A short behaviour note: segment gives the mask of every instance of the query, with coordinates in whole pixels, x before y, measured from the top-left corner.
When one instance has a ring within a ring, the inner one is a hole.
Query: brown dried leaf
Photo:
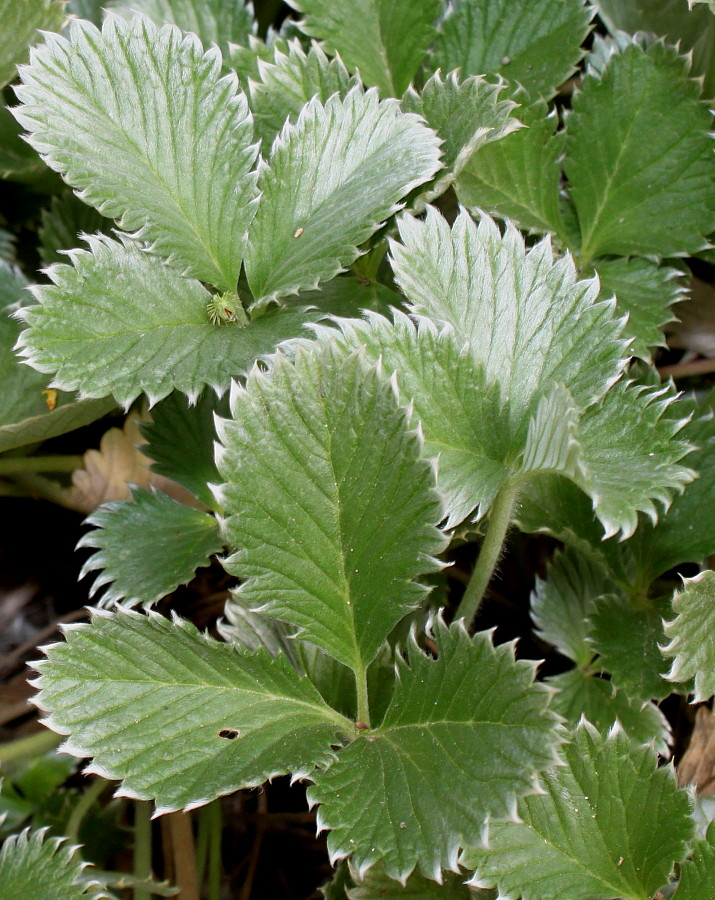
[[[697,711],[694,731],[688,748],[677,767],[678,783],[682,786],[695,784],[698,796],[715,796],[715,716],[711,710],[705,706],[701,706]]]

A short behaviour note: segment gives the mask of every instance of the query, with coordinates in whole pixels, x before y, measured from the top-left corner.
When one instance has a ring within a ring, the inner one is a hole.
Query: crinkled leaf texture
[[[523,823],[494,824],[490,829],[488,846],[467,851],[463,863],[477,868],[473,883],[499,887],[501,895],[532,900],[650,900],[656,890],[666,883],[675,864],[683,859],[693,830],[688,793],[677,788],[671,767],[656,769],[656,756],[650,747],[635,747],[621,730],[615,730],[605,738],[586,722],[581,723],[572,742],[563,749],[566,764],[541,776],[545,794],[523,798],[518,810]]]
[[[120,241],[99,236],[88,238],[89,250],[76,250],[69,255],[73,265],[56,265],[48,271],[53,284],[32,288],[40,305],[23,308],[21,316],[29,326],[17,341],[22,355],[39,371],[55,374],[52,384],[63,390],[78,390],[83,397],[102,397],[111,393],[120,404],[128,405],[144,390],[153,403],[177,388],[194,400],[206,384],[220,391],[283,340],[299,335],[312,314],[301,309],[271,311],[244,327],[234,324],[218,327],[210,323],[206,306],[212,296],[199,281],[184,277],[124,235]]]
[[[664,628],[669,643],[661,648],[664,655],[673,661],[666,678],[672,682],[686,682],[693,678],[695,682],[694,702],[707,701],[715,692],[715,648],[713,638],[715,631],[715,571],[705,571],[691,579],[685,579],[683,590],[675,593],[671,606],[677,617],[665,623]]]
[[[17,64],[26,62],[29,46],[39,39],[41,31],[59,31],[65,19],[65,4],[56,0],[0,0],[0,20],[4,23],[0,35],[0,88],[15,78]]]
[[[93,879],[87,864],[79,858],[76,847],[71,846],[63,839],[48,836],[48,828],[33,831],[27,828],[20,833],[6,837],[0,852],[0,896],[5,900],[89,900],[101,900],[114,897],[97,880]]]
[[[440,0],[288,0],[288,4],[306,16],[299,25],[305,33],[323,41],[330,52],[338,51],[350,68],[357,68],[364,83],[379,88],[383,97],[400,97],[416,74],[435,35],[434,23],[441,11]]]
[[[377,368],[368,368],[357,353],[347,358],[329,343],[311,352],[298,349],[293,363],[277,353],[268,376],[255,368],[249,375],[245,387],[233,386],[231,400],[232,419],[219,420],[218,468],[224,483],[215,494],[227,516],[223,530],[227,545],[238,550],[224,562],[228,571],[244,580],[237,595],[247,605],[302,628],[301,635],[356,671],[364,672],[394,625],[423,599],[427,589],[413,582],[416,577],[441,567],[434,558],[446,544],[436,525],[442,515],[431,466],[420,457],[420,438],[408,430],[405,412],[399,408],[392,386]]]
[[[263,304],[277,297],[315,288],[319,282],[330,280],[360,255],[358,247],[400,208],[400,201],[415,187],[431,179],[440,167],[439,138],[414,114],[402,113],[396,100],[379,101],[376,90],[365,92],[358,86],[350,90],[344,98],[333,96],[323,105],[317,97],[303,108],[295,125],[287,124],[273,146],[269,161],[261,165],[259,180],[261,199],[250,233],[245,262],[247,277],[254,296]]]
[[[70,25],[69,38],[47,35],[45,45],[33,50],[30,65],[22,69],[22,85],[16,89],[22,105],[13,112],[27,130],[30,144],[87,202],[151,244],[153,250],[183,271],[224,290],[235,290],[247,231],[255,212],[257,195],[252,121],[245,95],[238,90],[236,75],[221,76],[221,56],[215,48],[205,52],[197,38],[169,25],[160,29],[144,16],[130,20],[109,16],[100,31],[83,19]]]
[[[124,779],[121,795],[157,801],[157,814],[200,806],[242,787],[255,786],[279,774],[303,775],[335,758],[331,746],[350,723],[326,705],[308,679],[301,678],[283,654],[273,658],[264,650],[251,654],[200,634],[190,622],[176,618],[172,622],[152,612],[144,615],[124,609],[111,613],[95,610],[91,624],[65,627],[66,641],[47,648],[47,658],[34,664],[38,672],[38,705],[48,713],[45,723],[58,733],[71,735],[63,748],[77,757],[95,757],[88,770],[111,779]]]
[[[96,527],[81,538],[78,547],[88,547],[96,550],[83,565],[80,578],[99,569],[89,593],[94,596],[102,587],[107,586],[98,599],[100,605],[109,606],[115,601],[122,601],[129,605],[151,605],[191,579],[198,567],[209,565],[209,556],[220,551],[222,546],[215,517],[181,504],[162,493],[136,489],[133,493],[134,501],[119,501],[103,505],[87,519],[85,523]]]
[[[554,761],[557,741],[556,719],[547,711],[548,691],[533,681],[534,664],[514,659],[512,644],[494,647],[487,632],[470,637],[460,622],[448,627],[439,618],[433,622],[433,637],[439,651],[437,660],[422,653],[413,636],[409,639],[405,658],[397,660],[399,680],[382,724],[372,732],[361,736],[341,752],[335,764],[315,776],[315,785],[308,790],[309,802],[322,804],[318,813],[320,828],[332,829],[327,843],[332,860],[350,856],[358,878],[378,860],[388,876],[403,880],[417,867],[423,875],[438,880],[441,869],[456,869],[459,849],[480,841],[488,819],[501,820],[515,813],[516,798],[534,790],[537,774]]]

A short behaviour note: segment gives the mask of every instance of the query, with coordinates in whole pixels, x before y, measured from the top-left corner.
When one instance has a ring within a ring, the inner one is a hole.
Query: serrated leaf
[[[700,900],[707,897],[707,892],[712,890],[712,886],[715,882],[715,825],[710,825],[706,838],[695,842],[690,859],[681,865],[679,885],[675,895],[676,900]]]
[[[686,682],[694,677],[695,687],[693,702],[707,701],[715,692],[715,651],[712,638],[715,628],[715,572],[705,571],[691,579],[685,579],[683,590],[675,592],[671,607],[677,617],[664,623],[664,630],[669,642],[662,650],[663,654],[672,660],[671,668],[666,677],[671,682]]]
[[[667,880],[675,863],[682,859],[693,830],[688,793],[677,789],[671,768],[656,768],[656,756],[649,747],[634,747],[622,730],[603,737],[586,723],[578,727],[573,742],[563,749],[566,766],[554,768],[542,777],[545,795],[525,797],[518,809],[524,824],[494,824],[490,830],[490,847],[470,850],[463,863],[477,867],[475,880],[485,885],[498,885],[502,895],[519,896],[524,900],[589,900],[648,900]]]
[[[90,589],[90,596],[96,595],[102,587],[107,586],[96,602],[105,607],[117,602],[148,607],[190,580],[198,567],[209,565],[209,556],[220,551],[222,546],[217,523],[213,516],[178,503],[163,493],[134,489],[134,501],[120,501],[103,505],[87,519],[85,523],[96,527],[83,536],[77,546],[96,550],[83,565],[79,578],[100,569]]]
[[[39,251],[42,262],[46,266],[56,263],[66,262],[67,256],[60,251],[68,251],[78,247],[82,242],[80,235],[100,232],[109,233],[112,223],[91,207],[79,200],[75,194],[67,192],[61,195],[53,197],[49,206],[41,211],[41,224],[38,230],[38,235],[40,240]]]
[[[515,98],[525,103],[516,114],[525,127],[507,136],[496,145],[483,147],[471,157],[457,178],[456,189],[458,198],[466,207],[483,209],[492,214],[511,219],[521,227],[534,232],[543,233],[551,231],[558,235],[564,243],[569,243],[559,201],[562,156],[564,148],[564,132],[555,133],[559,121],[554,111],[547,114],[547,105],[541,100],[528,106],[528,98],[519,92]]]
[[[346,900],[408,900],[478,900],[482,897],[486,897],[486,893],[475,891],[464,883],[467,876],[447,872],[442,882],[438,883],[417,873],[411,875],[404,886],[398,882],[388,877],[377,867],[373,867],[365,875],[362,881],[347,889]]]
[[[358,315],[365,309],[386,314],[393,307],[399,306],[404,298],[398,293],[380,282],[365,279],[346,274],[333,279],[313,291],[301,292],[296,298],[292,298],[285,304],[288,309],[295,303],[317,309],[328,315],[351,317]]]
[[[615,295],[619,312],[629,314],[623,333],[634,341],[629,348],[633,354],[647,362],[652,361],[652,347],[666,346],[662,328],[676,318],[670,308],[684,297],[685,289],[682,284],[683,273],[678,269],[658,265],[649,260],[635,257],[597,260],[595,266],[601,285],[601,297],[607,298]]]
[[[324,105],[316,98],[304,107],[295,126],[288,125],[274,144],[268,164],[262,168],[259,179],[261,201],[250,232],[245,261],[247,277],[255,298],[264,304],[277,297],[316,287],[319,282],[330,280],[359,256],[358,245],[367,240],[400,206],[399,202],[415,187],[431,179],[440,167],[437,136],[414,115],[402,113],[396,100],[378,101],[377,92],[352,88],[344,98],[335,95]]]
[[[55,178],[35,151],[20,136],[21,130],[8,108],[0,103],[0,176],[4,179],[31,184],[36,183],[46,177]]]
[[[671,607],[667,598],[645,602],[614,595],[609,595],[596,599],[595,610],[591,615],[593,648],[600,654],[600,663],[611,674],[614,685],[631,697],[643,700],[662,699],[672,692],[672,686],[664,679],[669,665],[662,655],[659,647],[666,643],[666,637],[663,627],[663,617],[669,614]]]
[[[328,707],[308,680],[300,677],[282,654],[272,659],[264,650],[251,655],[201,634],[187,621],[121,610],[114,613],[95,611],[91,624],[66,629],[66,640],[47,649],[47,659],[36,664],[40,673],[38,702],[48,714],[47,724],[59,733],[71,735],[65,749],[79,757],[95,756],[90,770],[108,778],[123,779],[122,793],[140,799],[154,799],[160,813],[201,804],[245,786],[255,786],[278,774],[306,772],[332,761],[336,733],[350,724]]]
[[[329,53],[338,52],[350,69],[357,69],[365,85],[378,87],[383,97],[400,97],[416,74],[435,35],[434,23],[441,11],[440,0],[288,0],[288,5],[306,16],[299,25],[305,33],[324,42]]]
[[[126,21],[109,16],[100,32],[84,19],[72,22],[68,39],[48,35],[45,45],[33,51],[30,65],[22,71],[23,84],[16,91],[23,105],[14,111],[19,122],[30,132],[28,140],[52,168],[105,216],[119,219],[120,226],[150,242],[153,250],[184,272],[225,290],[235,290],[246,233],[255,212],[257,193],[253,169],[256,153],[248,104],[233,75],[221,76],[221,55],[214,49],[204,52],[197,38],[168,25],[159,29],[143,16]]]
[[[672,739],[668,720],[654,703],[630,699],[627,694],[614,688],[611,682],[578,669],[574,669],[545,680],[548,685],[558,689],[551,703],[552,709],[564,718],[571,727],[576,727],[583,715],[602,733],[607,733],[619,722],[630,739],[637,744],[652,743],[657,753],[667,757]]]
[[[255,29],[252,5],[240,0],[111,0],[106,6],[114,12],[126,18],[130,18],[137,13],[147,16],[158,26],[166,24],[174,24],[184,31],[197,34],[206,50],[213,44],[217,44],[224,56],[228,53],[230,43],[244,46]]]
[[[15,78],[17,65],[26,61],[29,47],[40,39],[40,31],[59,31],[65,20],[65,4],[54,0],[24,0],[20,3],[15,0],[0,0],[0,18],[4,24],[0,35],[0,88]]]
[[[294,363],[277,354],[269,377],[254,368],[244,388],[234,387],[231,400],[232,419],[220,420],[219,472],[226,482],[217,495],[228,517],[223,530],[227,544],[238,551],[224,563],[229,572],[245,579],[238,592],[242,603],[302,628],[301,635],[356,671],[364,671],[395,624],[425,596],[425,589],[412,580],[438,566],[432,557],[444,547],[444,538],[434,525],[442,516],[430,466],[421,459],[419,440],[408,428],[390,385],[375,369],[367,369],[356,354],[347,360],[329,344],[313,354],[298,350]]]
[[[69,0],[67,7],[67,12],[78,17],[87,19],[99,27],[103,17],[103,12],[107,4],[107,0]]]
[[[582,0],[556,0],[536,6],[528,0],[453,0],[434,45],[431,65],[447,71],[460,67],[464,75],[499,72],[514,83],[522,84],[535,99],[541,94],[548,98],[574,71],[583,54],[581,45],[588,33],[592,13]]]
[[[276,49],[287,54],[288,48],[287,41],[278,34],[270,27],[265,41],[251,34],[245,46],[230,44],[224,60],[225,64],[236,72],[241,86],[247,94],[249,93],[249,80],[260,80],[259,62],[263,61],[268,62],[273,61]]]
[[[17,342],[21,353],[37,370],[55,374],[53,384],[63,390],[79,390],[82,397],[102,397],[111,393],[118,403],[127,405],[143,391],[155,402],[177,389],[194,398],[206,384],[223,391],[233,377],[239,377],[258,357],[271,351],[280,341],[299,335],[312,314],[301,309],[270,312],[244,327],[234,324],[220,327],[210,324],[206,307],[212,295],[197,281],[185,278],[124,236],[120,242],[99,235],[88,239],[89,250],[75,250],[70,257],[73,265],[57,265],[49,271],[53,284],[32,289],[40,304],[23,309],[23,318],[29,326]]]
[[[251,610],[232,596],[225,604],[224,611],[226,618],[217,622],[217,629],[224,640],[238,644],[241,648],[253,652],[263,647],[272,657],[282,652],[292,661],[296,669],[300,669],[296,653],[297,643],[288,639],[294,630],[283,623],[257,612]]]
[[[82,861],[77,852],[77,848],[70,845],[63,839],[48,836],[48,828],[32,831],[28,828],[19,834],[9,836],[3,843],[0,853],[0,895],[6,900],[59,900],[100,900],[112,897],[87,869],[88,864]]]
[[[582,232],[582,261],[602,254],[683,256],[703,248],[715,224],[715,194],[713,178],[712,115],[699,99],[699,84],[688,77],[688,61],[671,48],[657,42],[646,48],[634,40],[623,50],[612,54],[601,75],[587,74],[581,91],[573,97],[573,111],[567,123],[567,152],[565,167]]]

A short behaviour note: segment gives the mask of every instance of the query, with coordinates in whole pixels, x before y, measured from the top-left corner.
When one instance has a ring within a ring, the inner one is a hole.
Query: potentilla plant
[[[679,900],[704,899],[715,874],[715,830],[696,830],[693,796],[657,758],[668,757],[672,734],[656,702],[675,690],[705,702],[715,691],[715,574],[703,571],[674,593],[660,578],[670,567],[715,552],[715,530],[682,536],[715,476],[712,416],[659,380],[648,363],[681,290],[681,269],[662,260],[706,250],[715,219],[711,118],[679,50],[643,35],[597,39],[563,130],[547,105],[578,64],[593,12],[580,0],[530,2],[297,2],[303,38],[257,37],[249,7],[215,0],[189,23],[190,4],[143,2],[107,15],[101,28],[76,19],[62,36],[48,33],[21,70],[13,114],[44,161],[118,231],[91,235],[26,295],[22,275],[6,266],[7,301],[15,304],[18,354],[60,392],[128,407],[144,394],[154,409],[145,433],[155,468],[193,493],[191,506],[149,490],[95,511],[84,539],[99,601],[89,624],[75,625],[35,663],[39,704],[67,752],[91,761],[84,772],[120,782],[117,795],[155,803],[156,815],[198,807],[283,774],[305,782],[337,872],[328,897],[508,897],[526,900],[649,900],[670,891]],[[540,636],[574,665],[561,675],[537,681],[536,664],[472,625],[512,525],[555,535],[565,545],[533,592],[533,617]],[[35,831],[6,840],[0,859],[2,896],[40,896],[40,877],[61,897],[100,896],[68,846]],[[218,640],[149,609],[218,553],[237,583]],[[481,538],[476,566],[459,602],[446,605],[437,589],[453,539]],[[0,434],[19,445],[33,432],[24,410]]]

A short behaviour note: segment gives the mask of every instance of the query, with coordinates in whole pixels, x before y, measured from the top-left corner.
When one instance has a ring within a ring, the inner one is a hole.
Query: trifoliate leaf
[[[706,897],[715,882],[715,825],[710,825],[706,838],[695,842],[690,859],[681,865],[679,885],[675,895],[676,900],[701,900]]]
[[[658,42],[646,48],[634,40],[622,52],[614,52],[601,75],[588,74],[573,101],[573,112],[568,121],[566,169],[582,232],[581,258],[584,262],[602,254],[639,255],[686,255],[706,246],[705,236],[715,228],[715,200],[712,139],[709,134],[712,117],[706,106],[699,99],[699,83],[688,78],[688,61],[672,49]]]
[[[535,98],[541,94],[548,98],[574,71],[583,54],[581,45],[588,33],[592,13],[582,0],[558,0],[536,6],[528,0],[453,0],[435,43],[431,62],[432,68],[441,67],[445,72],[460,67],[464,75],[499,72],[514,83],[520,83]]]
[[[228,517],[223,530],[227,545],[238,551],[225,562],[227,570],[245,580],[237,594],[246,605],[302,628],[301,635],[356,671],[364,671],[395,624],[425,596],[425,589],[412,580],[440,566],[432,558],[444,547],[444,538],[434,526],[442,516],[430,466],[420,458],[420,443],[397,404],[392,387],[376,369],[367,369],[356,354],[347,359],[330,344],[311,354],[298,348],[293,364],[277,354],[269,376],[254,368],[243,388],[233,386],[231,402],[232,419],[220,420],[218,431],[223,448],[218,454],[219,472],[226,482],[216,495]]]
[[[629,314],[623,333],[634,341],[629,348],[633,354],[647,362],[652,361],[652,347],[665,346],[663,326],[675,319],[670,307],[682,298],[686,291],[682,284],[682,271],[671,267],[659,266],[649,260],[635,257],[598,260],[595,264],[601,285],[601,296],[605,299],[615,295],[619,312]]]
[[[347,900],[411,900],[479,900],[487,895],[470,888],[466,883],[467,876],[447,872],[441,884],[416,872],[411,875],[404,886],[398,882],[388,877],[377,867],[373,867],[365,875],[362,881],[347,889]]]
[[[244,786],[255,786],[278,774],[307,772],[334,759],[330,746],[349,723],[328,707],[307,679],[301,678],[283,655],[272,658],[264,650],[251,655],[203,635],[188,621],[122,610],[114,613],[95,611],[91,624],[65,628],[66,640],[47,649],[47,659],[34,664],[40,672],[38,704],[49,714],[46,722],[53,730],[70,735],[64,749],[78,757],[95,757],[88,770],[111,779],[123,779],[122,794],[139,799],[155,799],[159,813],[201,805]]]
[[[284,53],[280,43],[274,46],[272,56],[269,61],[257,60],[259,79],[250,81],[250,94],[256,134],[263,142],[263,151],[266,156],[274,139],[282,129],[288,119],[294,124],[303,107],[315,96],[324,104],[335,92],[343,96],[352,88],[359,84],[359,78],[350,75],[339,56],[333,59],[327,57],[319,44],[314,43],[306,54],[298,40],[292,40]]]
[[[200,39],[204,47],[208,50],[212,44],[217,44],[225,57],[231,44],[245,45],[255,28],[252,6],[241,0],[111,0],[107,7],[128,19],[138,12],[148,17],[157,25],[174,24],[184,31],[196,34]]]
[[[383,97],[400,97],[416,74],[435,35],[434,23],[441,11],[440,0],[287,0],[289,6],[305,15],[299,26],[305,33],[324,42],[329,53],[338,52],[350,69],[357,69],[365,85],[378,87]]]
[[[83,565],[80,577],[100,569],[90,589],[90,596],[96,595],[102,587],[107,586],[97,601],[101,606],[110,606],[116,601],[132,605],[151,605],[191,579],[198,567],[209,565],[209,556],[220,551],[222,546],[215,517],[179,503],[162,493],[136,489],[133,493],[134,501],[120,501],[102,506],[87,519],[86,524],[97,526],[81,538],[77,546],[97,549]]]
[[[81,235],[102,232],[109,233],[112,223],[91,207],[79,200],[75,194],[69,192],[53,197],[50,206],[41,211],[41,224],[37,232],[40,240],[39,251],[44,266],[59,262],[67,262],[67,256],[60,251],[69,251],[82,245]]]
[[[14,79],[17,65],[26,61],[29,47],[40,40],[40,31],[60,31],[65,19],[65,4],[56,0],[24,0],[20,4],[14,0],[0,0],[0,15],[3,25],[0,35],[0,88]]]
[[[521,227],[538,233],[553,232],[566,242],[566,232],[559,201],[561,166],[564,144],[564,132],[554,133],[559,121],[554,111],[547,115],[547,106],[542,100],[533,104],[520,107],[515,115],[526,127],[509,135],[494,146],[483,147],[471,157],[457,178],[456,189],[459,200],[467,207],[483,209],[495,215],[511,219]],[[527,98],[521,93],[515,96],[526,103]]]
[[[566,766],[554,768],[541,778],[545,795],[525,797],[518,807],[523,824],[494,824],[490,829],[488,848],[468,850],[463,863],[477,868],[475,883],[498,886],[502,896],[518,896],[525,900],[649,900],[657,889],[666,883],[674,865],[682,859],[693,830],[688,793],[677,788],[671,768],[656,768],[656,756],[649,747],[635,747],[621,730],[604,737],[586,723],[577,729],[573,743],[563,749]]]
[[[261,170],[259,182],[262,197],[250,234],[245,263],[248,280],[254,296],[263,303],[277,297],[316,287],[319,282],[331,279],[359,256],[359,246],[399,209],[399,202],[415,187],[431,179],[440,167],[437,136],[414,115],[402,113],[396,100],[379,102],[376,92],[353,88],[343,99],[335,95],[324,105],[316,98],[304,107],[295,126],[288,124],[274,144],[269,161]]]
[[[611,674],[614,685],[631,697],[643,700],[662,699],[672,693],[672,687],[665,679],[669,664],[663,657],[659,648],[667,643],[662,618],[669,615],[671,607],[667,598],[653,601],[638,601],[613,594],[596,599],[596,610],[591,614],[592,630],[591,634],[594,650],[600,654],[600,664]]]
[[[32,831],[28,828],[18,834],[9,836],[3,843],[0,853],[0,895],[5,900],[59,900],[100,900],[113,897],[93,876],[88,863],[82,861],[77,852],[77,848],[70,845],[63,839],[48,836],[48,828]]]
[[[663,625],[669,643],[661,649],[664,655],[672,659],[672,665],[666,677],[671,682],[686,682],[694,677],[695,687],[693,702],[707,701],[715,692],[715,650],[712,639],[715,628],[715,572],[705,571],[691,579],[685,579],[683,591],[676,591],[671,605],[676,617]]]
[[[169,25],[159,29],[144,16],[127,21],[109,16],[100,32],[84,19],[72,22],[68,39],[48,35],[45,45],[33,51],[30,67],[24,68],[17,94],[23,105],[14,111],[18,120],[30,133],[29,142],[66,181],[105,216],[119,219],[120,226],[150,242],[153,250],[184,272],[225,290],[235,289],[248,227],[254,215],[257,193],[253,168],[256,155],[249,106],[233,75],[221,76],[221,58],[215,49],[204,52],[197,38]]]
[[[533,791],[535,775],[553,760],[557,741],[555,720],[547,710],[548,693],[533,681],[533,664],[515,661],[511,644],[494,648],[487,632],[470,637],[460,623],[448,627],[437,619],[433,636],[439,652],[437,660],[424,654],[411,636],[405,659],[398,659],[399,679],[390,705],[380,727],[359,737],[341,752],[335,765],[315,776],[315,785],[308,790],[309,802],[322,804],[317,816],[321,828],[332,829],[327,844],[332,860],[350,855],[358,877],[380,860],[387,876],[403,880],[417,866],[422,874],[435,880],[443,868],[455,869],[459,848],[478,842],[489,818],[502,819],[511,813],[517,797]]]
[[[618,721],[630,739],[638,744],[653,742],[654,748],[661,755],[668,756],[672,738],[668,721],[658,707],[653,703],[630,699],[627,694],[614,688],[611,682],[578,669],[574,669],[545,680],[548,685],[558,690],[551,703],[552,709],[564,718],[571,727],[576,727],[583,715],[602,733],[607,733]]]
[[[206,384],[223,391],[233,377],[238,377],[260,356],[271,351],[278,342],[301,333],[303,324],[312,317],[303,310],[270,312],[245,327],[234,324],[220,327],[210,324],[206,307],[212,295],[197,281],[183,277],[126,237],[120,242],[99,236],[88,239],[90,250],[76,250],[69,255],[73,265],[57,265],[48,272],[54,284],[32,289],[41,305],[24,308],[22,316],[30,327],[22,333],[17,347],[38,371],[55,373],[53,384],[63,390],[79,390],[82,396],[102,397],[112,393],[118,403],[128,404],[144,390],[152,400],[159,400],[176,388],[194,398]]]

